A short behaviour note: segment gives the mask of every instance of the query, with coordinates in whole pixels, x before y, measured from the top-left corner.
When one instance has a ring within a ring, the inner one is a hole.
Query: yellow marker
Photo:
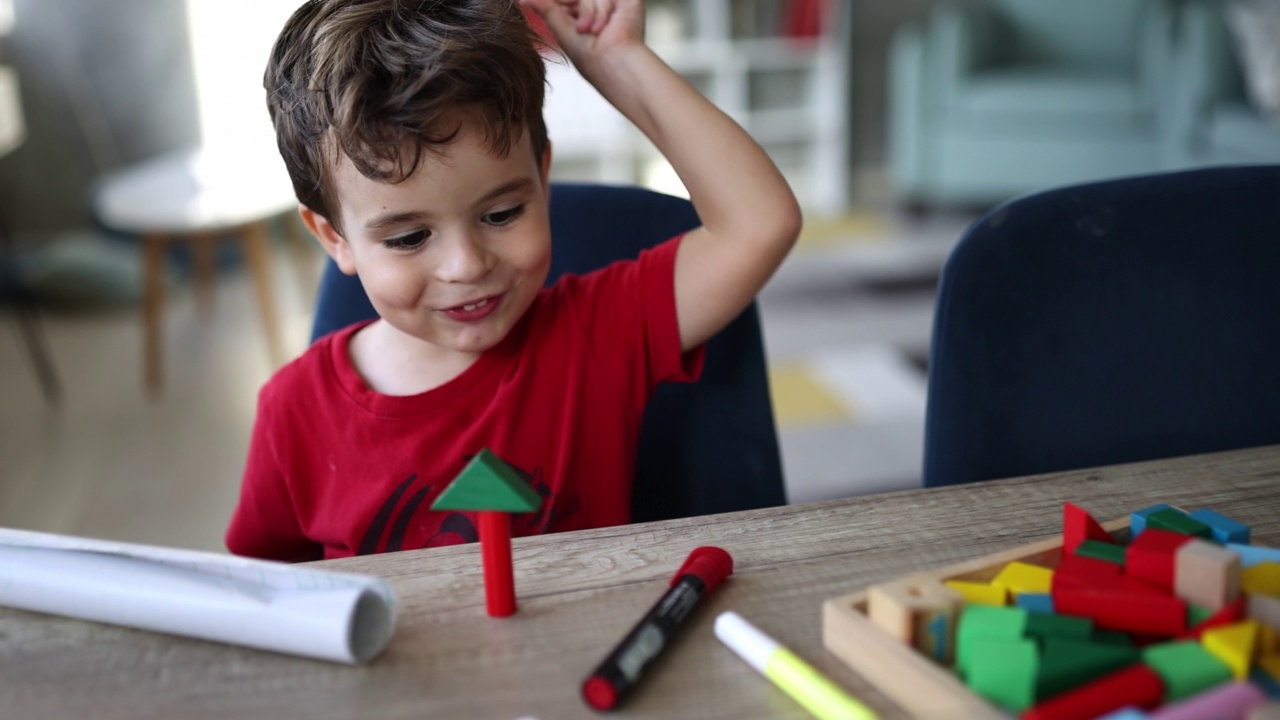
[[[793,653],[760,631],[734,612],[723,612],[716,619],[714,629],[716,636],[750,665],[773,682],[820,720],[877,720],[878,716]]]

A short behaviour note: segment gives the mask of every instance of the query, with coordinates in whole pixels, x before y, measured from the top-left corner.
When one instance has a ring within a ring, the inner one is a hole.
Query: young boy
[[[478,537],[471,514],[429,511],[430,504],[475,454],[487,447],[523,474],[544,500],[536,513],[512,516],[514,536],[628,523],[629,497],[643,408],[658,381],[694,381],[701,368],[701,345],[743,310],[793,246],[802,221],[795,198],[776,168],[753,140],[644,45],[642,0],[520,0],[541,16],[576,69],[664,152],[689,191],[704,225],[628,261],[542,289],[549,267],[548,174],[552,155],[541,114],[545,72],[530,29],[514,0],[312,0],[293,14],[276,43],[266,74],[269,107],[305,222],[343,272],[359,276],[379,319],[332,333],[274,376],[262,390],[239,503],[225,539],[234,553],[292,562],[472,541]]]

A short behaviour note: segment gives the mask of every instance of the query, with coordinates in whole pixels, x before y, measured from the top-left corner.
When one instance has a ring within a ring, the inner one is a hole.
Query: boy
[[[694,381],[701,368],[701,345],[748,305],[793,245],[802,221],[793,193],[758,144],[650,51],[643,41],[643,0],[520,0],[540,15],[577,69],[663,152],[688,188],[704,225],[628,261],[543,289],[550,253],[547,196],[551,150],[541,116],[544,70],[533,34],[514,0],[312,0],[291,17],[273,50],[264,82],[279,144],[299,197],[301,217],[342,271],[360,277],[379,319],[332,333],[274,376],[262,390],[239,502],[226,537],[233,553],[292,562],[472,541],[477,537],[471,514],[428,511],[433,500],[472,457],[486,446],[524,475],[543,499],[539,512],[513,516],[513,536],[628,523],[630,487],[643,408],[658,381]]]

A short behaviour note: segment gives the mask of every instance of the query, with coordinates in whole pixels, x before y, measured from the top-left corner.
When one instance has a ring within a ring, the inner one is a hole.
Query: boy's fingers
[[[597,12],[597,0],[580,0],[577,4],[578,8],[577,21],[575,28],[579,33],[584,33],[593,32],[593,28],[596,20]]]
[[[596,4],[594,21],[590,29],[590,33],[597,34],[603,31],[609,20],[614,10],[614,4],[613,0],[597,0]]]
[[[575,33],[575,21],[568,6],[576,4],[575,0],[518,0],[522,7],[526,7],[532,9],[539,14],[555,36],[562,44],[566,38],[571,38]]]

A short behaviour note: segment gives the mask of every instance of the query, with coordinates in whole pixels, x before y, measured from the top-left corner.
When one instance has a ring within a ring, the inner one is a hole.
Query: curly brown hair
[[[364,176],[395,183],[412,176],[425,152],[439,154],[456,137],[462,119],[480,122],[492,152],[503,158],[527,128],[536,160],[541,158],[548,141],[542,110],[545,88],[545,70],[538,46],[540,41],[513,0],[309,0],[290,17],[273,47],[264,78],[268,107],[282,154],[299,201],[337,226],[338,199],[331,186],[331,173],[344,153]]]

